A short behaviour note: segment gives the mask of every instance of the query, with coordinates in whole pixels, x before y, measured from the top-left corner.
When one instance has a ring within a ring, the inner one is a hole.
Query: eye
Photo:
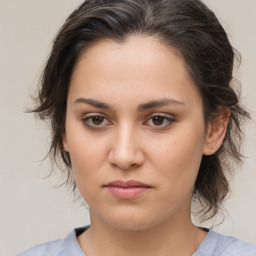
[[[146,122],[146,124],[154,127],[166,128],[170,126],[174,121],[175,123],[175,119],[172,117],[164,115],[156,114],[158,115],[151,116]]]
[[[82,119],[83,124],[90,128],[102,128],[110,124],[111,124],[109,120],[105,117],[100,115],[89,115],[91,116],[87,116]]]

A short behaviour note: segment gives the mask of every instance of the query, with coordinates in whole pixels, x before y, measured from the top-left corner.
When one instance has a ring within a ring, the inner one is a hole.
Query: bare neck
[[[91,227],[85,232],[78,237],[78,241],[86,256],[98,256],[102,255],[107,256],[113,255],[128,256],[128,255],[139,256],[147,255],[148,256],[154,255],[168,256],[172,255],[179,256],[191,256],[197,249],[205,237],[207,233],[193,225],[190,219],[180,222],[176,220],[168,220],[160,224],[145,230],[124,230],[118,229],[98,220],[97,218],[93,217],[91,219]]]

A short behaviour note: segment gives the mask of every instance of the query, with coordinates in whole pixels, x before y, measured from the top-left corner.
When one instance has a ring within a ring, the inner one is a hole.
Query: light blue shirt
[[[210,230],[205,238],[197,250],[192,256],[256,256],[256,245],[251,244],[240,240],[230,236],[225,236],[214,231]],[[16,256],[86,256],[83,252],[78,243],[76,236],[80,234],[90,227],[88,226],[80,228],[74,229],[66,238],[57,240],[39,245],[27,250],[21,253]]]

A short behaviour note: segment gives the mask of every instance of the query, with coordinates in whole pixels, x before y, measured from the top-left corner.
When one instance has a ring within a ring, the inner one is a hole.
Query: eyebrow
[[[77,99],[76,99],[74,103],[71,105],[75,104],[82,103],[88,104],[97,108],[107,109],[111,109],[113,108],[109,105],[103,102],[97,100],[84,98],[79,98]]]
[[[156,107],[160,107],[168,105],[173,105],[171,104],[178,105],[184,105],[184,103],[180,101],[178,101],[174,99],[162,99],[158,100],[150,101],[149,102],[141,104],[137,107],[138,111],[142,111]],[[75,102],[71,105],[75,104],[82,103],[88,104],[97,108],[105,109],[109,109],[110,110],[114,108],[108,104],[94,99],[83,98],[79,98],[75,100]]]
[[[171,104],[178,105],[184,105],[184,103],[180,101],[178,101],[174,99],[163,99],[159,100],[156,100],[152,101],[142,104],[141,103],[138,107],[138,111],[142,111],[152,108],[156,107],[160,107],[168,105],[173,105]]]

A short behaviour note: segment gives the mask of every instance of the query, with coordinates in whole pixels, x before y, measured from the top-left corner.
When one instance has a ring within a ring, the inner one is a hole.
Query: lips
[[[150,189],[153,188],[149,185],[135,180],[124,181],[118,180],[110,182],[108,184],[103,187],[107,188],[111,195],[119,199],[124,199],[129,200],[139,197]]]

